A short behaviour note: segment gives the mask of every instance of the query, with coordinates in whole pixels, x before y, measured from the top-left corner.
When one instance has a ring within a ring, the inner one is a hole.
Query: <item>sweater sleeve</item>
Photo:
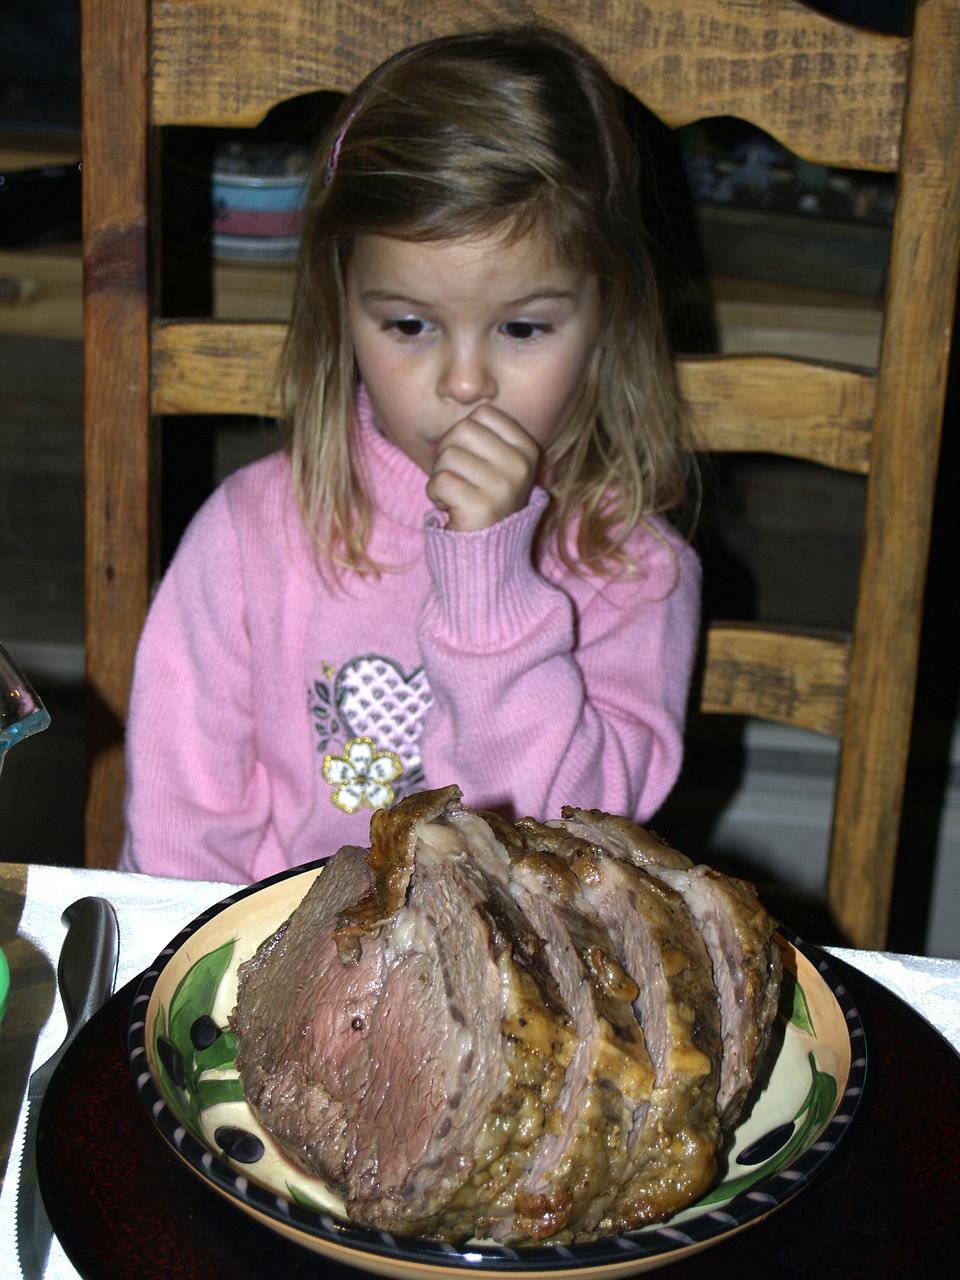
[[[495,809],[509,816],[556,817],[563,804],[594,807],[646,821],[661,804],[679,775],[686,704],[699,622],[700,565],[694,552],[662,528],[662,537],[644,531],[630,543],[639,565],[636,573],[578,583],[567,574],[559,585],[534,570],[530,546],[547,498],[537,490],[526,510],[478,533],[448,532],[427,521],[426,552],[433,585],[421,615],[420,644],[434,699],[424,730],[424,765],[432,786],[457,781],[470,805]]]
[[[226,498],[220,489],[208,502],[188,529],[155,597],[138,647],[127,732],[127,832],[120,868],[173,876],[245,883],[269,818],[270,784],[257,757],[251,695],[251,670],[242,559]]]

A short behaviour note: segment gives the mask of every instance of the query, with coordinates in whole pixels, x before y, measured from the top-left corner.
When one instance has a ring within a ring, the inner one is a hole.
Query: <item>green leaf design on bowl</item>
[[[196,961],[183,976],[170,1001],[169,1010],[160,1005],[153,1028],[153,1052],[167,1101],[185,1127],[200,1141],[204,1140],[198,1118],[200,1111],[213,1103],[207,1098],[216,1097],[216,1101],[232,1101],[243,1097],[239,1080],[201,1080],[202,1073],[213,1068],[230,1068],[236,1051],[236,1037],[227,1032],[206,1049],[196,1050],[189,1033],[195,1021],[211,1009],[219,987],[231,963],[236,943],[231,940]],[[182,1062],[186,1079],[183,1086],[178,1085],[170,1073],[157,1047],[161,1037],[166,1037],[175,1046]],[[219,1043],[230,1036],[226,1047]]]
[[[329,1212],[329,1206],[322,1203],[320,1201],[309,1196],[299,1188],[287,1182],[286,1190],[289,1197],[292,1202],[303,1207],[308,1208],[323,1213]]]
[[[815,1036],[816,1032],[807,998],[802,986],[792,974],[784,973],[783,978],[783,985],[790,1000],[790,1011],[788,1017],[789,1022],[808,1035]]]
[[[791,1164],[796,1157],[804,1151],[825,1126],[830,1116],[838,1091],[837,1081],[831,1074],[819,1071],[815,1055],[811,1050],[807,1056],[811,1071],[811,1084],[806,1096],[794,1119],[795,1128],[791,1137],[772,1158],[740,1177],[724,1181],[697,1202],[699,1207],[731,1199]]]
[[[234,1068],[237,1049],[237,1039],[235,1031],[223,1030],[218,1038],[207,1048],[196,1052],[196,1062],[199,1070],[203,1071],[221,1068]]]
[[[243,1090],[239,1077],[224,1079],[202,1079],[198,1081],[196,1088],[196,1096],[198,1105],[197,1113],[219,1104],[226,1103],[242,1102],[244,1098]]]

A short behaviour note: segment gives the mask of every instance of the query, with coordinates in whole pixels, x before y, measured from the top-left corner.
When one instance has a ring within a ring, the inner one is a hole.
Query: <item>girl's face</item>
[[[361,235],[354,242],[346,276],[349,322],[359,370],[383,434],[430,475],[441,439],[474,410],[486,404],[499,413],[485,415],[494,424],[502,415],[519,425],[541,450],[556,438],[573,409],[598,342],[600,330],[600,291],[596,276],[560,262],[547,238],[536,233],[511,242],[500,234],[448,241],[414,242],[382,235]]]

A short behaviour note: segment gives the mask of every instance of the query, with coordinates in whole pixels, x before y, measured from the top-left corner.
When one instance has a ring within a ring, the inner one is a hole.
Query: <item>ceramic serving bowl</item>
[[[280,1152],[244,1099],[235,1064],[236,1039],[230,1027],[239,967],[297,906],[324,865],[319,863],[279,875],[239,892],[205,912],[177,936],[142,977],[133,1006],[128,1036],[128,1059],[150,1121],[197,1177],[267,1227],[321,1254],[374,1273],[399,1278],[505,1272],[515,1277],[615,1277],[659,1266],[706,1247],[770,1214],[799,1191],[832,1155],[856,1111],[867,1065],[862,1025],[853,1001],[819,953],[785,931],[782,936],[785,970],[780,1015],[765,1073],[723,1156],[721,1180],[708,1194],[666,1223],[585,1245],[506,1247],[480,1242],[454,1246],[359,1229],[347,1221],[341,1201],[322,1181],[304,1173]]]

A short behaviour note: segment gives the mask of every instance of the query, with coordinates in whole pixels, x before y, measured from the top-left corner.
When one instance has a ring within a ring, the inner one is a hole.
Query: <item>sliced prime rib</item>
[[[620,964],[605,926],[584,900],[575,876],[562,858],[535,848],[512,850],[511,891],[541,938],[561,995],[575,1023],[576,1047],[558,1099],[558,1122],[539,1140],[513,1215],[491,1234],[502,1241],[549,1236],[558,1241],[593,1234],[629,1171],[629,1137],[639,1114],[645,1114],[654,1079],[649,1053],[633,1009],[638,987]]]
[[[635,1010],[653,1063],[655,1077],[648,1107],[630,1134],[631,1173],[601,1221],[603,1231],[625,1230],[637,1223],[664,1217],[691,1202],[711,1185],[716,1175],[720,1128],[716,1102],[721,1052],[719,1004],[704,944],[680,896],[638,868],[598,849],[576,854],[571,863],[588,900],[606,924],[626,970],[638,981]]]
[[[667,1216],[702,1192],[714,1178],[721,1123],[717,1100],[721,1055],[719,998],[703,937],[684,894],[636,863],[637,828],[610,820],[614,836],[597,831],[598,815],[566,810],[563,823],[507,822],[466,809],[456,786],[410,797],[371,819],[371,851],[344,848],[326,864],[297,910],[240,970],[237,1005],[238,1067],[248,1101],[287,1155],[339,1191],[352,1221],[376,1228],[449,1240],[485,1236],[507,1243],[584,1240]]]
[[[635,1114],[628,1140],[628,1158],[625,1176],[598,1225],[602,1235],[669,1215],[707,1189],[716,1176],[719,1126],[716,1104],[721,1048],[718,997],[704,943],[681,897],[619,855],[607,852],[565,823],[542,825],[523,818],[517,825],[528,839],[563,856],[577,878],[582,898],[602,921],[624,971],[637,982],[634,1010],[651,1059],[653,1078],[649,1099]]]
[[[331,939],[339,911],[366,893],[371,881],[364,850],[344,848],[324,871],[322,891],[316,881],[297,911],[241,970],[243,999],[237,1011],[238,1063],[247,1097],[261,1115],[270,1116],[269,1128],[286,1149],[292,1141],[299,1147],[294,1159],[322,1170],[337,1185],[352,1157],[355,1117],[370,1069],[367,1029],[383,982],[384,955],[371,947],[360,964],[348,970],[336,964],[336,948]],[[335,1001],[320,999],[318,989],[333,978],[338,992]],[[282,994],[276,989],[274,975],[283,971]],[[290,1040],[296,1035],[300,1051],[290,1052]],[[330,938],[330,948],[313,941]]]
[[[487,1223],[488,1235],[504,1244],[548,1237],[558,1242],[591,1234],[627,1169],[629,1135],[636,1110],[645,1107],[654,1078],[643,1035],[632,1008],[637,986],[618,962],[608,932],[580,895],[578,883],[565,862],[525,840],[522,831],[492,814],[480,815],[461,807],[446,818],[461,833],[475,865],[518,905],[527,930],[532,927],[571,1022],[575,1044],[549,1124],[524,1153],[516,1181]]]
[[[717,1103],[723,1125],[730,1128],[738,1119],[765,1054],[776,1017],[782,973],[781,951],[773,936],[774,922],[758,900],[755,888],[746,881],[717,872],[706,865],[697,865],[649,831],[627,819],[565,806],[560,827],[570,835],[595,844],[644,869],[682,896],[702,937],[711,961],[714,982],[719,994],[723,1048]]]

